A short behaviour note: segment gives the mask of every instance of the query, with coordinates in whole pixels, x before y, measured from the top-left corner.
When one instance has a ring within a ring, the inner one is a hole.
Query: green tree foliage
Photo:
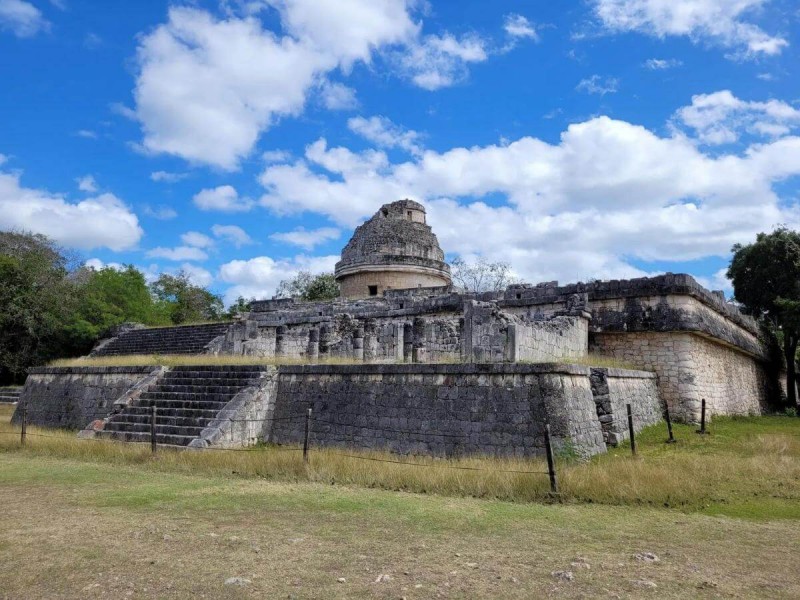
[[[297,298],[304,301],[321,301],[334,299],[338,297],[340,292],[338,284],[333,273],[325,273],[317,275],[313,275],[309,272],[301,271],[294,278],[281,281],[277,290],[276,297],[281,298]]]
[[[134,322],[150,325],[167,325],[171,323],[169,308],[168,304],[156,302],[148,287],[143,274],[133,266],[129,265],[122,269],[104,268],[98,271],[84,267],[74,274],[73,279],[79,282],[78,291],[80,295],[80,301],[69,328],[71,336],[79,348],[86,351],[92,347],[96,341],[113,327],[125,322]]]
[[[143,274],[131,265],[119,270],[108,268],[97,270],[83,267],[77,259],[43,236],[20,232],[0,232],[0,384],[23,381],[29,367],[44,364],[56,358],[86,354],[111,328],[124,322],[138,322],[147,325],[167,325],[229,318],[247,308],[247,302],[241,298],[226,314],[220,298],[202,287],[193,285],[186,274],[163,275],[149,287]]]
[[[252,298],[248,300],[242,296],[238,296],[236,300],[228,309],[225,313],[224,317],[230,320],[235,319],[250,311],[250,305],[256,299]]]
[[[162,274],[150,287],[157,300],[165,306],[172,323],[176,324],[220,320],[223,316],[224,306],[221,297],[202,287],[192,284],[188,275],[181,271],[174,275]]]
[[[745,246],[738,244],[733,247],[733,257],[727,274],[733,283],[735,299],[744,305],[747,311],[766,322],[778,335],[782,342],[784,357],[786,361],[788,399],[790,406],[798,405],[795,383],[796,379],[795,363],[800,334],[800,233],[780,227],[771,233],[759,233],[754,243]]]
[[[59,355],[59,349],[63,347],[72,348],[72,344],[64,327],[77,303],[76,285],[67,278],[69,259],[61,249],[44,236],[13,232],[0,232],[0,382],[20,381],[29,366],[42,363]]]

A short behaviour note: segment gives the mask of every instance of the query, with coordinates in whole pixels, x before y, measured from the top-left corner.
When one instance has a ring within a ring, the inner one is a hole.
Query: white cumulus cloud
[[[314,257],[300,255],[290,259],[274,259],[265,255],[247,260],[235,260],[221,265],[219,273],[219,279],[231,285],[225,292],[225,303],[231,303],[239,296],[250,298],[262,299],[272,297],[281,281],[294,277],[301,271],[307,271],[316,274],[327,272],[332,272],[335,264],[339,259],[339,255],[334,255]]]
[[[271,239],[297,246],[310,251],[315,247],[328,241],[335,240],[340,237],[341,232],[338,228],[325,227],[311,230],[307,230],[301,226],[292,231],[275,233],[269,236]]]
[[[214,224],[211,229],[214,236],[219,239],[233,245],[237,248],[254,243],[252,239],[241,227],[233,225],[224,225]]]
[[[789,136],[736,153],[708,154],[686,135],[661,136],[641,126],[603,116],[568,126],[556,145],[530,136],[500,145],[454,149],[444,152],[427,151],[413,160],[391,163],[386,155],[377,151],[355,152],[343,147],[329,147],[324,139],[308,146],[304,158],[266,167],[260,179],[266,190],[261,203],[279,213],[312,211],[348,227],[356,225],[385,202],[407,197],[426,202],[430,222],[447,252],[509,261],[520,275],[530,280],[641,276],[648,273],[630,261],[687,261],[712,256],[727,256],[733,243],[744,242],[779,223],[800,226],[799,207],[776,192],[779,183],[800,173],[800,137]],[[491,204],[482,199],[492,196]]]
[[[310,0],[278,0],[266,3],[278,9],[286,35],[280,36],[263,28],[257,17],[218,19],[203,10],[187,7],[170,7],[168,21],[141,38],[138,50],[138,75],[135,89],[136,115],[144,130],[143,147],[150,152],[174,154],[190,160],[231,170],[236,168],[239,160],[250,152],[259,136],[283,116],[296,115],[302,111],[309,91],[322,76],[340,68],[347,69],[356,61],[369,61],[373,50],[388,44],[398,43],[415,34],[417,27],[410,18],[406,0],[340,0],[334,3],[322,3]]]
[[[174,248],[162,247],[157,247],[147,251],[146,256],[154,258],[164,258],[173,261],[186,261],[190,260],[201,261],[205,260],[209,257],[206,252],[199,248],[190,246],[179,246]]]
[[[787,135],[800,126],[800,110],[785,102],[777,100],[759,101],[747,101],[737,98],[730,90],[723,90],[718,92],[693,96],[691,105],[683,107],[676,112],[674,120],[690,130],[701,142],[714,145],[737,142],[743,133],[768,138],[775,138]]]
[[[85,192],[94,193],[98,191],[98,185],[95,179],[92,175],[88,175],[75,179],[78,185],[78,189]]]
[[[780,53],[788,44],[788,40],[767,33],[748,19],[771,0],[593,0],[595,14],[606,29],[612,32],[624,32],[637,31],[660,38],[668,36],[686,36],[693,40],[712,43],[739,51],[742,56],[774,55]]]
[[[215,243],[213,239],[206,235],[195,231],[190,231],[181,235],[181,240],[184,245],[206,249],[212,247]]]
[[[24,38],[33,36],[40,32],[49,28],[49,23],[44,17],[39,9],[29,2],[22,0],[0,0],[0,29],[7,30],[11,32],[18,37]]]
[[[239,197],[237,190],[233,187],[229,185],[219,186],[219,187],[202,190],[193,197],[193,201],[196,206],[202,210],[207,211],[236,212],[245,212],[251,209],[253,205],[252,201],[246,198]]]
[[[610,93],[616,93],[618,90],[619,80],[615,78],[605,78],[595,74],[588,78],[581,80],[576,87],[576,90],[591,94],[595,94],[603,96]]]
[[[421,152],[420,139],[420,134],[415,131],[405,129],[395,124],[387,117],[379,116],[374,116],[367,118],[359,116],[349,119],[347,123],[349,129],[380,147],[390,148],[397,147],[416,155]]]
[[[124,202],[112,194],[108,193],[85,199],[76,203],[69,202],[61,195],[20,186],[20,174],[0,172],[0,228],[25,230],[46,235],[65,246],[84,249],[103,247],[118,251],[134,248],[144,234],[137,217]]]

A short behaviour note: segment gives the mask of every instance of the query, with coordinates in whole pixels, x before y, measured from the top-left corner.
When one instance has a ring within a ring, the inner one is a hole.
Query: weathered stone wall
[[[382,270],[360,272],[345,276],[340,279],[340,292],[344,298],[359,298],[382,295],[386,290],[422,287],[449,286],[450,280],[434,272],[426,273],[423,269],[411,270],[390,270],[388,267]],[[374,286],[375,294],[370,294],[370,286]]]
[[[140,382],[148,378],[151,373],[162,370],[156,366],[140,366],[136,367],[43,367],[31,369],[25,384],[19,403],[12,419],[12,423],[19,423],[21,408],[24,402],[27,408],[27,421],[34,425],[78,429],[83,428],[93,421],[107,417],[114,408],[114,403]]]
[[[638,368],[654,371],[658,376],[659,391],[676,421],[697,422],[700,417],[701,399],[705,397],[712,414],[748,414],[760,412],[760,407],[765,405],[768,394],[768,383],[763,365],[753,357],[733,348],[695,334],[683,332],[638,332],[634,333],[594,333],[591,337],[591,348],[598,353],[617,358]]]
[[[581,316],[559,316],[549,320],[535,321],[528,321],[515,325],[514,330],[515,345],[514,360],[536,362],[557,360],[567,362],[571,359],[585,357],[588,353],[588,338],[589,320]]]
[[[416,365],[329,365],[281,367],[276,397],[275,420],[269,441],[282,444],[302,442],[304,425],[303,417],[310,406],[313,412],[312,443],[318,445],[384,449],[400,453],[415,453],[445,456],[477,453],[481,454],[527,456],[542,453],[544,424],[550,422],[556,448],[569,448],[585,456],[604,451],[605,447],[590,384],[588,368],[572,365],[485,364],[481,365],[420,364]]]
[[[591,368],[591,385],[596,405],[598,417],[602,427],[604,439],[607,445],[615,446],[629,437],[629,427],[627,417],[627,404],[631,405],[634,424],[634,431],[638,432],[645,427],[659,422],[663,419],[662,412],[662,404],[658,394],[656,375],[650,372],[629,370],[614,368]]]

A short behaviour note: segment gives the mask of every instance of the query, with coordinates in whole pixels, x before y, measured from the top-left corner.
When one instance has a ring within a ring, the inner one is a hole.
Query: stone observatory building
[[[333,300],[307,302],[291,298],[252,301],[249,311],[232,322],[159,328],[128,327],[95,347],[94,356],[145,354],[153,356],[153,365],[44,367],[31,370],[20,400],[31,424],[83,428],[82,436],[149,442],[152,430],[158,443],[196,447],[233,447],[257,443],[296,444],[304,442],[307,425],[312,444],[451,456],[467,454],[526,456],[544,453],[546,425],[556,446],[588,457],[620,442],[628,433],[627,407],[631,408],[635,429],[660,421],[665,404],[677,421],[698,422],[704,403],[710,415],[760,414],[769,400],[781,394],[776,365],[755,321],[726,301],[723,293],[706,290],[689,275],[668,273],[650,278],[570,283],[513,284],[502,290],[475,293],[454,288],[438,240],[425,221],[425,207],[409,199],[383,205],[372,218],[356,229],[335,269],[342,296]],[[159,355],[206,354],[210,360],[172,367],[158,365]],[[241,355],[240,364],[216,364],[211,355]]]
[[[450,268],[444,261],[444,254],[439,245],[437,237],[426,223],[426,212],[424,206],[412,200],[405,199],[383,205],[374,216],[356,229],[353,236],[342,252],[341,259],[335,266],[335,274],[343,298],[362,298],[382,296],[385,290],[445,287],[451,285]]]

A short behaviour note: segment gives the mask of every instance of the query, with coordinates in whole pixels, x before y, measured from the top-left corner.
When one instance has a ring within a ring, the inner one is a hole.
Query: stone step
[[[178,426],[179,425],[160,424],[157,419],[156,426],[156,435],[178,435],[192,437],[198,436],[205,425]],[[136,432],[149,433],[151,429],[150,423],[139,423],[127,421],[109,421],[104,428],[105,431],[127,432]]]
[[[189,415],[170,415],[160,412],[157,413],[156,422],[157,427],[161,425],[177,426],[182,427],[198,427],[203,428],[216,417],[219,411],[208,411],[210,414],[205,417],[200,417]],[[121,422],[130,423],[144,424],[149,427],[151,420],[151,414],[137,414],[125,413]],[[108,423],[118,422],[112,419]]]
[[[203,325],[134,330],[124,333],[101,349],[97,351],[97,355],[148,354],[156,353],[165,354],[195,354],[202,353],[206,346],[215,338],[225,333],[232,323],[214,323]]]
[[[225,374],[217,377],[184,377],[177,374],[173,375],[167,374],[158,385],[195,385],[218,386],[248,386],[257,383],[258,378],[251,379],[247,376],[237,377],[231,377]]]
[[[163,392],[172,393],[209,394],[226,395],[233,397],[247,385],[229,386],[199,385],[162,385],[151,391],[158,393]]]
[[[163,417],[181,417],[208,420],[216,418],[222,408],[188,408],[166,407],[162,406],[157,407],[157,420]],[[148,423],[151,417],[151,408],[142,406],[129,407],[124,413],[118,413],[121,415],[136,417],[145,417]]]
[[[229,401],[195,400],[173,400],[151,399],[147,399],[139,402],[138,407],[151,411],[151,407],[155,404],[157,411],[164,409],[187,409],[192,410],[196,409],[209,410],[222,410]]]
[[[112,439],[125,442],[131,442],[150,443],[150,433],[134,432],[100,431],[96,435],[101,438]],[[160,445],[183,446],[188,446],[197,436],[188,436],[169,434],[156,434],[156,443]]]
[[[166,392],[162,390],[156,390],[152,391],[144,392],[140,395],[140,401],[148,401],[146,405],[151,406],[159,403],[154,401],[162,400],[167,401],[188,401],[195,402],[200,401],[219,402],[226,403],[232,399],[235,395],[226,393],[222,394],[199,393],[183,392]]]

